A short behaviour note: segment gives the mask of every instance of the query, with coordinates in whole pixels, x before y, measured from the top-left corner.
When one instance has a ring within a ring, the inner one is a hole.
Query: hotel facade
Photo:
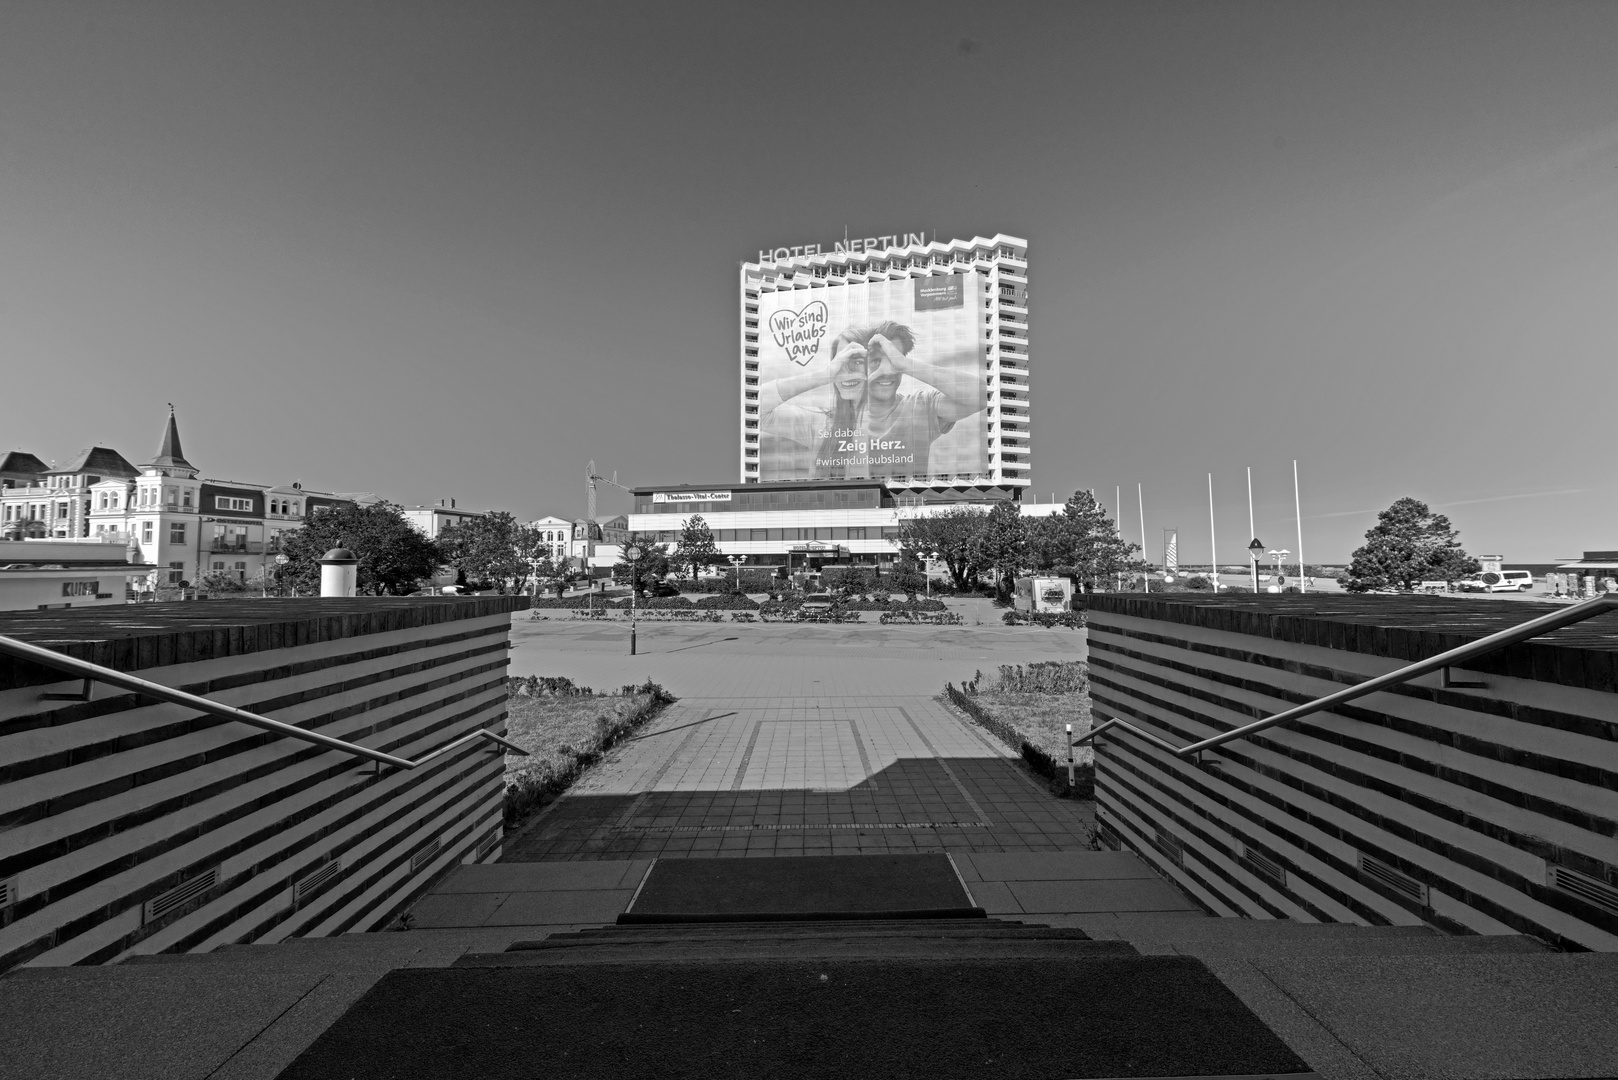
[[[1031,517],[1060,507],[1023,504],[1031,473],[1028,241],[1007,235],[930,243],[911,233],[899,247],[863,241],[768,251],[740,267],[738,479],[733,483],[633,487],[628,530],[659,543],[676,543],[688,519],[699,514],[713,531],[720,552],[755,566],[888,565],[898,558],[902,522],[960,505],[984,507],[1010,501]]]

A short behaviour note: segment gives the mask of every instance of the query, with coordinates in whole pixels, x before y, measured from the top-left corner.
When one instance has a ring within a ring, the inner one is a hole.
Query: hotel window
[[[867,531],[866,527],[849,527],[847,539],[852,540],[863,540],[867,539]]]
[[[142,542],[148,544],[153,542],[154,527],[154,523],[150,521],[146,521],[142,523]]]
[[[182,577],[184,569],[184,562],[169,562],[169,584],[178,584]]]
[[[181,545],[186,544],[186,525],[183,523],[171,523],[169,533],[169,543]]]
[[[69,504],[65,502],[57,503],[57,519],[66,519],[69,515]]]
[[[241,512],[251,512],[253,508],[253,500],[249,498],[242,498],[222,496],[215,496],[216,509]]]
[[[192,489],[187,488],[183,490],[183,506],[189,508],[193,505],[193,493]]]

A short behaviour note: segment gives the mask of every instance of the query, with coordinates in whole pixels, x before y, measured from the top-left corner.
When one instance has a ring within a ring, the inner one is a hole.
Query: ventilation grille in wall
[[[142,924],[158,921],[211,889],[218,883],[220,868],[216,866],[183,882],[145,903],[142,908]]]
[[[1430,906],[1428,886],[1397,870],[1386,863],[1362,853],[1359,857],[1358,867],[1360,879],[1386,893],[1412,901],[1425,908]]]
[[[1183,844],[1179,839],[1160,830],[1156,830],[1156,845],[1174,865],[1183,868]]]
[[[441,836],[434,836],[429,843],[412,856],[410,864],[411,873],[415,873],[432,860],[439,851],[441,846]]]
[[[333,883],[341,876],[343,868],[341,859],[334,858],[297,881],[293,888],[292,904],[294,909],[318,894]]]
[[[502,837],[501,832],[498,828],[493,831],[480,842],[476,851],[476,855],[479,859],[484,856],[491,850],[499,844]]]
[[[13,878],[6,880],[0,880],[0,911],[8,908],[18,900],[18,878]]]
[[[1263,853],[1244,844],[1242,862],[1250,870],[1274,884],[1284,888],[1288,882],[1285,868]]]
[[[1547,884],[1553,888],[1571,895],[1611,914],[1618,915],[1618,888],[1598,879],[1558,865],[1550,865],[1547,874]]]

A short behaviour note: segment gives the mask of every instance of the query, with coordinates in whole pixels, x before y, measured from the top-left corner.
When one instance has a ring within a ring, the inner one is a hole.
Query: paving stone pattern
[[[506,842],[505,861],[761,856],[855,852],[1054,852],[1090,849],[1093,818],[1087,806],[1055,799],[1008,748],[937,700],[945,681],[960,682],[1004,664],[1083,657],[1082,633],[1026,629],[833,626],[661,625],[643,628],[637,657],[627,656],[627,627],[518,620],[512,674],[563,675],[601,690],[653,678],[682,699],[638,737],[617,747],[560,799]]]

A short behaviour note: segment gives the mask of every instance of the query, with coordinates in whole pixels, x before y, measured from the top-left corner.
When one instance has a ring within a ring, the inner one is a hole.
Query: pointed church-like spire
[[[194,474],[197,470],[184,458],[177,427],[173,404],[169,404],[170,412],[162,442],[156,458],[150,463],[153,467],[164,469],[184,469]]]

